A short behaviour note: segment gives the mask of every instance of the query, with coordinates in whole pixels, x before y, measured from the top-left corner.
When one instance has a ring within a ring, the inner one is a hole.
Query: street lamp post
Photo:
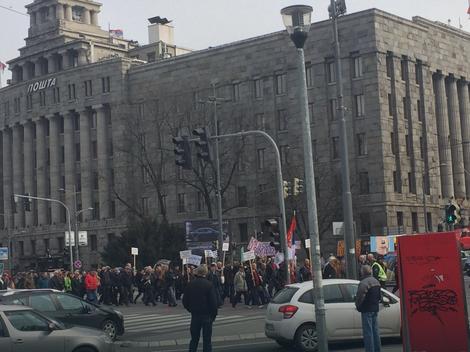
[[[429,168],[426,173],[425,171],[423,174],[423,209],[424,215],[425,233],[429,232],[429,228],[427,218],[427,210],[426,195],[426,191],[428,187],[428,182],[429,172],[434,169],[439,168],[442,166],[446,166],[448,164],[444,163],[443,163],[436,166]]]
[[[297,49],[297,57],[298,71],[300,116],[302,124],[304,153],[305,183],[306,189],[308,216],[308,229],[310,234],[311,248],[311,257],[313,276],[313,289],[315,306],[315,310],[317,337],[312,330],[309,343],[313,344],[317,343],[318,349],[321,352],[328,351],[328,344],[326,326],[326,315],[322,285],[321,260],[317,212],[316,196],[313,160],[313,156],[310,123],[310,117],[308,113],[308,104],[304,52],[303,48],[309,32],[311,24],[311,19],[312,7],[303,5],[296,5],[283,8],[281,11],[284,23],[289,34]]]

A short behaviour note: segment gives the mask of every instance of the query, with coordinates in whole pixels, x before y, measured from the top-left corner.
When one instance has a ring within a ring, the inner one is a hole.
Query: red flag
[[[295,214],[292,218],[290,226],[288,231],[287,232],[287,239],[288,247],[290,248],[292,245],[292,241],[293,235],[295,231],[296,227],[296,218]]]
[[[0,71],[2,71],[2,72],[6,69],[7,65],[4,63],[0,61]]]

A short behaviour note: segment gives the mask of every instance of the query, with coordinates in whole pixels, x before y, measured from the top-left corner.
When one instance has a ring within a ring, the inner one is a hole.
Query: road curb
[[[189,345],[191,339],[188,338],[184,339],[167,340],[157,341],[119,341],[115,342],[115,344],[125,348],[144,347],[150,348],[157,347],[180,346],[184,346]],[[212,342],[222,342],[244,340],[254,340],[259,339],[266,338],[265,333],[252,333],[248,334],[244,334],[225,336],[217,336],[212,338]]]

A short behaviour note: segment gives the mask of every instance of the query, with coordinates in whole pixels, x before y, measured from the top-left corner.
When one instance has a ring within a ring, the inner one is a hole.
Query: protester
[[[194,273],[197,278],[188,284],[184,293],[183,300],[183,305],[191,314],[191,323],[190,327],[191,339],[189,348],[189,352],[196,352],[198,348],[201,330],[203,335],[203,352],[212,352],[212,325],[217,315],[218,305],[215,289],[211,281],[206,279],[208,272],[207,266],[203,264],[198,267]]]
[[[85,285],[87,300],[92,303],[98,303],[97,296],[97,290],[99,285],[96,271],[92,271],[86,275],[85,280]]]
[[[363,336],[365,352],[381,352],[381,344],[379,332],[379,324],[377,319],[381,297],[381,286],[378,280],[372,276],[372,270],[370,266],[364,265],[362,268],[362,276],[364,277],[359,284],[355,302],[357,310],[361,313]]]
[[[246,281],[245,276],[245,272],[244,268],[241,264],[239,267],[239,271],[235,274],[234,279],[234,285],[235,295],[232,302],[232,307],[235,308],[237,304],[238,304],[240,300],[242,295],[244,296],[244,300],[246,305],[248,305],[249,300],[247,296],[248,287]]]
[[[299,282],[311,281],[312,279],[312,270],[310,265],[310,261],[309,259],[305,259],[304,261],[304,265],[299,269]]]

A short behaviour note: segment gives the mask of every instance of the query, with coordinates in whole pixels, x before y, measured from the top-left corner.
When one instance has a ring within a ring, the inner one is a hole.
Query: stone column
[[[458,81],[458,94],[459,106],[461,129],[461,134],[463,149],[463,166],[464,164],[466,198],[469,199],[470,197],[470,133],[470,111],[469,88],[469,82],[463,79]]]
[[[65,15],[64,11],[64,7],[63,4],[58,3],[56,6],[56,18],[60,20],[64,19]]]
[[[447,79],[446,86],[447,90],[450,136],[451,151],[454,188],[454,195],[458,198],[465,198],[466,194],[465,187],[465,175],[463,159],[463,150],[461,140],[461,127],[458,98],[457,89],[457,82],[454,76],[450,75]]]
[[[39,58],[35,60],[33,64],[34,64],[35,69],[34,76],[37,77],[41,76],[42,75],[47,73],[43,71],[43,68],[41,64],[41,58]]]
[[[445,82],[442,73],[438,72],[433,75],[434,87],[437,125],[439,156],[439,161],[441,165],[440,170],[442,190],[442,195],[447,198],[454,196],[454,190],[452,174],[452,159],[450,151],[449,128],[449,121],[447,111],[447,102],[445,88]]]
[[[64,50],[59,52],[59,53],[62,57],[62,65],[63,69],[66,69],[70,67],[70,58],[69,51],[67,50]]]
[[[25,193],[29,193],[31,195],[35,195],[34,188],[34,163],[33,128],[33,124],[31,121],[27,121],[23,126],[24,134],[24,141],[23,145],[24,151],[24,186]],[[26,226],[33,226],[34,220],[33,211],[34,209],[32,207],[31,212],[25,212],[25,220]],[[35,204],[35,202],[32,203]]]
[[[88,63],[86,53],[87,50],[84,48],[80,48],[77,50],[78,54],[78,66],[82,66],[87,64]]]
[[[96,11],[91,11],[91,24],[95,26],[99,26],[98,12]]]
[[[80,156],[81,178],[81,199],[82,209],[93,207],[93,199],[92,194],[93,190],[92,179],[91,147],[90,128],[90,113],[89,109],[84,111],[80,112]],[[89,220],[92,216],[92,212],[86,211],[82,213],[82,219]]]
[[[97,117],[97,145],[99,188],[100,218],[104,219],[109,218],[110,200],[109,193],[110,195],[109,184],[109,167],[108,144],[108,129],[106,115],[106,111],[104,106],[97,106],[93,108],[96,110]]]
[[[76,182],[75,177],[75,141],[74,120],[76,113],[75,111],[69,111],[64,117],[64,138],[65,160],[65,177],[66,203],[70,210],[72,217],[75,211],[75,194],[74,196]]]
[[[89,25],[90,23],[91,25],[91,15],[90,10],[86,9],[84,9],[83,14],[83,21],[84,23]]]
[[[23,73],[23,80],[25,80],[25,81],[30,79],[34,77],[31,77],[31,69],[30,67],[31,63],[29,62],[27,62],[22,65]]]
[[[51,115],[48,116],[50,127],[49,143],[50,159],[50,172],[51,194],[51,199],[60,199],[61,195],[59,190],[61,187],[60,181],[61,177],[60,168],[60,150],[61,152],[60,137],[59,122],[60,116]],[[53,224],[57,224],[61,223],[61,205],[54,203],[56,204],[51,204],[52,215],[51,219]]]
[[[13,188],[14,194],[24,194],[24,186],[23,179],[24,175],[23,146],[23,133],[21,125],[15,125],[13,129]],[[19,199],[17,203],[17,212],[15,215],[15,222],[16,226],[20,227],[24,227],[25,213],[23,206],[23,200]]]
[[[9,128],[5,128],[2,132],[3,162],[3,191],[4,213],[8,218],[5,222],[5,224],[9,224],[10,228],[14,226],[14,224],[11,224],[12,213],[13,179],[12,152],[12,130]]]
[[[69,5],[65,5],[65,19],[68,21],[72,21],[72,7]]]
[[[47,167],[46,144],[46,121],[42,118],[36,121],[36,161],[37,193],[38,197],[47,197]],[[38,225],[48,225],[47,210],[50,204],[45,201],[37,201],[38,213]]]

